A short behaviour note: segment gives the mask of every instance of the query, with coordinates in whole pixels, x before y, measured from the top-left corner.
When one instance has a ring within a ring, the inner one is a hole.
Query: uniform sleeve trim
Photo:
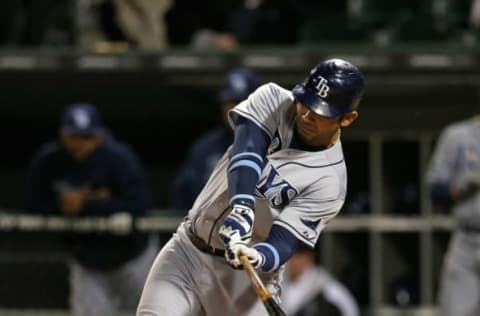
[[[286,222],[279,219],[277,219],[272,223],[278,225],[286,229],[293,234],[296,238],[300,240],[306,244],[312,247],[316,246],[315,245],[316,239],[314,241],[307,239],[293,227],[293,226]]]
[[[229,204],[230,205],[232,205],[235,200],[240,199],[247,199],[252,201],[255,202],[255,197],[253,195],[245,194],[236,194],[230,199]]]
[[[274,262],[272,268],[265,272],[272,272],[278,269],[278,268],[280,264],[280,256],[277,249],[269,243],[262,242],[256,244],[255,247],[264,247],[270,250],[273,255],[274,259]]]
[[[246,167],[252,169],[257,173],[258,177],[262,176],[261,175],[261,168],[254,162],[246,159],[244,160],[237,161],[232,164],[228,170],[228,174],[229,173],[233,170],[240,167]]]
[[[307,168],[322,168],[329,167],[331,166],[340,164],[344,162],[344,159],[341,160],[330,164],[324,165],[308,165],[296,162],[290,161],[292,162],[287,162],[279,165],[277,168],[278,169],[279,169],[287,165],[292,164],[298,165]]]
[[[241,160],[239,158],[249,157],[253,157],[259,160],[260,163],[263,164],[263,158],[258,154],[254,152],[245,152],[237,154],[232,157],[231,156],[231,161],[237,160]]]

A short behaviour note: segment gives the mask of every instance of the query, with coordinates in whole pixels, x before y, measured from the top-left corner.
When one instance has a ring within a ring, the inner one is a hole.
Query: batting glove
[[[242,242],[236,242],[238,243],[233,243],[228,246],[225,255],[226,260],[229,265],[236,269],[242,269],[243,267],[240,259],[240,255],[246,255],[252,265],[256,269],[260,269],[263,265],[265,261],[265,257],[258,251],[254,248],[248,246]]]
[[[226,218],[223,224],[219,230],[219,236],[222,240],[227,246],[231,243],[235,243],[242,242],[246,244],[250,242],[252,235],[254,219],[254,212],[252,208],[242,205],[234,205],[231,212]]]

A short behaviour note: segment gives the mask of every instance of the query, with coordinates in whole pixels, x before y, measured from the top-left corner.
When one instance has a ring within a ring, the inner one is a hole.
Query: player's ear
[[[359,115],[357,111],[354,111],[344,114],[340,122],[340,126],[343,127],[347,127],[353,123],[358,116]]]

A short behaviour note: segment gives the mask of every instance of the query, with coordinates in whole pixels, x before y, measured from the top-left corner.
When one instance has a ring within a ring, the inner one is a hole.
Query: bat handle
[[[258,295],[262,301],[265,301],[271,298],[272,298],[272,296],[259,277],[249,260],[247,256],[243,255],[240,255],[240,260],[242,263],[254,285],[254,287]]]

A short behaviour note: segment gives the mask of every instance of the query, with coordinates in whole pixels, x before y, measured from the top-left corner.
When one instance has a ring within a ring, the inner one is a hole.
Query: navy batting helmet
[[[295,86],[292,92],[296,100],[300,102],[319,115],[327,117],[333,117],[347,113],[356,110],[363,94],[364,82],[363,76],[357,67],[347,61],[340,59],[330,59],[320,63],[312,69],[309,76],[301,83]]]
[[[219,98],[221,102],[236,101],[241,101],[247,98],[259,85],[259,81],[255,72],[249,69],[243,68],[237,68],[228,72],[224,79],[220,93]]]

